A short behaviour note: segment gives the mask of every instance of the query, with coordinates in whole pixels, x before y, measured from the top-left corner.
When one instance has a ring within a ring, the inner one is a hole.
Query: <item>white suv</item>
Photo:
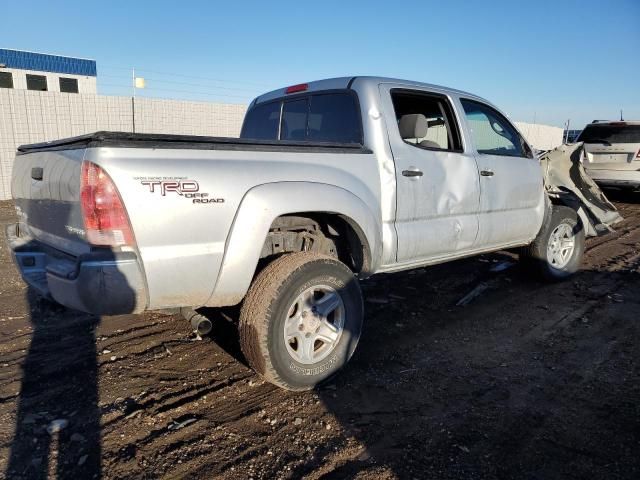
[[[640,121],[595,121],[585,127],[576,141],[584,143],[583,164],[589,175],[601,186],[608,186],[640,189]]]

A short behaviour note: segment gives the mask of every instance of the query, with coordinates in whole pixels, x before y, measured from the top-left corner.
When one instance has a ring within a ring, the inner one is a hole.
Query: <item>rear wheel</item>
[[[574,274],[579,268],[584,251],[585,241],[585,233],[574,209],[563,206],[554,206],[551,215],[547,220],[533,243],[521,251],[521,259],[526,266],[544,279],[554,281],[562,280]]]
[[[302,252],[283,256],[271,263],[256,277],[242,305],[240,316],[240,337],[242,350],[252,368],[270,382],[290,390],[307,390],[332,376],[346,364],[354,352],[361,333],[363,314],[363,303],[359,285],[352,271],[344,264],[332,257],[312,252]]]

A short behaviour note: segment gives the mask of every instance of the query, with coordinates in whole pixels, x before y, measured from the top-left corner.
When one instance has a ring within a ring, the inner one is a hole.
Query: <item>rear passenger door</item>
[[[396,170],[396,229],[398,237],[397,262],[410,264],[441,257],[456,255],[473,247],[478,229],[477,215],[480,197],[478,171],[474,155],[463,152],[460,128],[449,98],[445,95],[427,90],[382,84],[381,91],[389,137]]]
[[[539,160],[534,157],[530,148],[512,124],[499,112],[487,104],[474,100],[461,98],[460,101],[466,116],[468,129],[473,143],[480,174],[480,184],[481,196],[479,214],[479,229],[476,248],[496,247],[530,241],[536,234],[541,224],[544,213],[543,179]]]

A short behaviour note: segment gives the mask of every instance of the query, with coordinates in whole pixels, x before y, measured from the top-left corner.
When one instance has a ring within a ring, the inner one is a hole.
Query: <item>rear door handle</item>
[[[423,176],[423,172],[419,170],[414,167],[410,167],[410,169],[402,171],[402,175],[406,177],[419,177]]]
[[[494,175],[494,172],[490,170],[483,170],[480,172],[481,176],[490,177]]]

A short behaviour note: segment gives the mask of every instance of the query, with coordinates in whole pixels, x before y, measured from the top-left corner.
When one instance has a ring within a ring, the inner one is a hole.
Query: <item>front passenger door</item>
[[[467,121],[467,125],[475,146],[477,164],[480,172],[480,186],[481,194],[479,214],[479,229],[476,248],[497,247],[520,243],[525,243],[533,239],[539,230],[544,214],[544,193],[543,180],[539,160],[534,157],[530,148],[515,128],[502,114],[488,105],[475,100],[460,99]]]

